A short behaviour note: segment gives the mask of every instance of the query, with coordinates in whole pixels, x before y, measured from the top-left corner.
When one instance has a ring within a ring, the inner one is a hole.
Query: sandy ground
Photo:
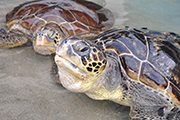
[[[128,120],[129,108],[127,107],[116,104],[110,101],[98,101],[88,98],[85,94],[73,93],[67,90],[60,85],[53,81],[50,76],[50,71],[52,64],[52,56],[42,56],[35,53],[31,46],[24,46],[11,49],[0,49],[0,120],[13,120],[11,119],[24,120],[26,119],[31,120],[49,120],[53,119],[66,120],[93,120]],[[147,27],[151,29],[165,31],[172,31],[178,33],[180,33],[179,23],[180,19],[179,13],[180,9],[178,6],[180,2],[176,2],[179,0],[167,0],[163,3],[158,0],[153,0],[149,3],[148,0],[126,0],[126,3],[122,0],[106,0],[106,7],[112,10],[115,15],[116,19],[115,27],[120,27],[126,25],[133,27]],[[5,27],[5,14],[17,5],[28,0],[0,0],[0,27]]]

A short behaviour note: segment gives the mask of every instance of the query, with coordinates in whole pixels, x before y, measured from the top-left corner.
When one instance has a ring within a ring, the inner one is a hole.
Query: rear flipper
[[[135,105],[135,106],[131,108],[130,117],[131,120],[180,120],[180,108],[174,107],[175,108],[165,107],[160,106],[162,107],[155,106],[157,107],[153,106],[155,107],[149,106],[141,106]]]
[[[25,34],[20,31],[15,30],[9,31],[5,31],[4,29],[0,29],[0,48],[10,48],[20,46],[28,42],[28,39]]]

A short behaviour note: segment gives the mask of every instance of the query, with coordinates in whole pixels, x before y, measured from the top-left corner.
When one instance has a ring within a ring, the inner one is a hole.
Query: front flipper
[[[14,30],[10,31],[6,31],[3,29],[1,29],[0,32],[0,48],[10,48],[20,46],[28,42],[28,39],[25,34],[20,31]]]
[[[51,78],[58,83],[62,84],[61,83],[59,77],[57,64],[54,62],[50,72],[51,74]]]
[[[164,116],[164,112],[161,107],[155,107],[149,106],[151,107],[138,105],[137,104],[135,105],[131,108],[130,115],[130,120],[164,120],[165,118],[166,117],[162,117]]]
[[[167,107],[153,106],[147,106],[135,105],[131,108],[130,115],[130,119],[133,120],[180,120],[180,108],[175,107],[173,108],[169,107],[165,106]]]
[[[169,120],[180,120],[180,108],[179,107],[175,107],[173,108],[172,108],[170,112],[167,116],[166,119]]]

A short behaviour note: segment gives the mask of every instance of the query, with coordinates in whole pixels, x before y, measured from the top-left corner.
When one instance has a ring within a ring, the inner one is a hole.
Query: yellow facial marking
[[[105,55],[97,49],[94,47],[92,48],[91,49],[90,58],[86,57],[82,56],[84,57],[81,57],[81,60],[83,64],[85,67],[86,71],[89,71],[87,72],[98,74],[98,73],[103,71],[105,69],[106,63]]]

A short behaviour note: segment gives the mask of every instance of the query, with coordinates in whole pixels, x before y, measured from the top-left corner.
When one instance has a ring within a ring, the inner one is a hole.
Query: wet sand
[[[30,119],[41,120],[41,119],[48,120],[54,119],[65,120],[93,120],[127,120],[129,112],[129,107],[122,106],[117,104],[110,101],[101,101],[93,100],[88,97],[84,94],[77,93],[73,93],[67,90],[62,86],[53,81],[50,76],[50,71],[52,64],[52,56],[43,56],[35,53],[31,46],[23,46],[19,47],[10,49],[0,49],[0,119],[3,120],[17,119],[20,120]],[[134,27],[147,27],[151,29],[165,31],[171,31],[175,32],[180,33],[180,28],[178,28],[179,17],[174,12],[180,8],[174,9],[177,5],[171,0],[171,8],[175,11],[162,12],[158,5],[159,1],[157,0],[148,5],[144,3],[135,2],[132,0],[128,0],[124,3],[123,0],[106,0],[107,2],[106,7],[110,8],[113,12],[115,14],[116,20],[114,27],[128,25]],[[19,4],[29,0],[0,0],[0,27],[5,27],[5,14],[11,10],[15,6]],[[167,15],[171,15],[169,19],[165,19]],[[152,6],[154,7],[153,11],[149,10]],[[167,7],[164,4],[163,7]],[[158,7],[158,9],[154,8]]]

